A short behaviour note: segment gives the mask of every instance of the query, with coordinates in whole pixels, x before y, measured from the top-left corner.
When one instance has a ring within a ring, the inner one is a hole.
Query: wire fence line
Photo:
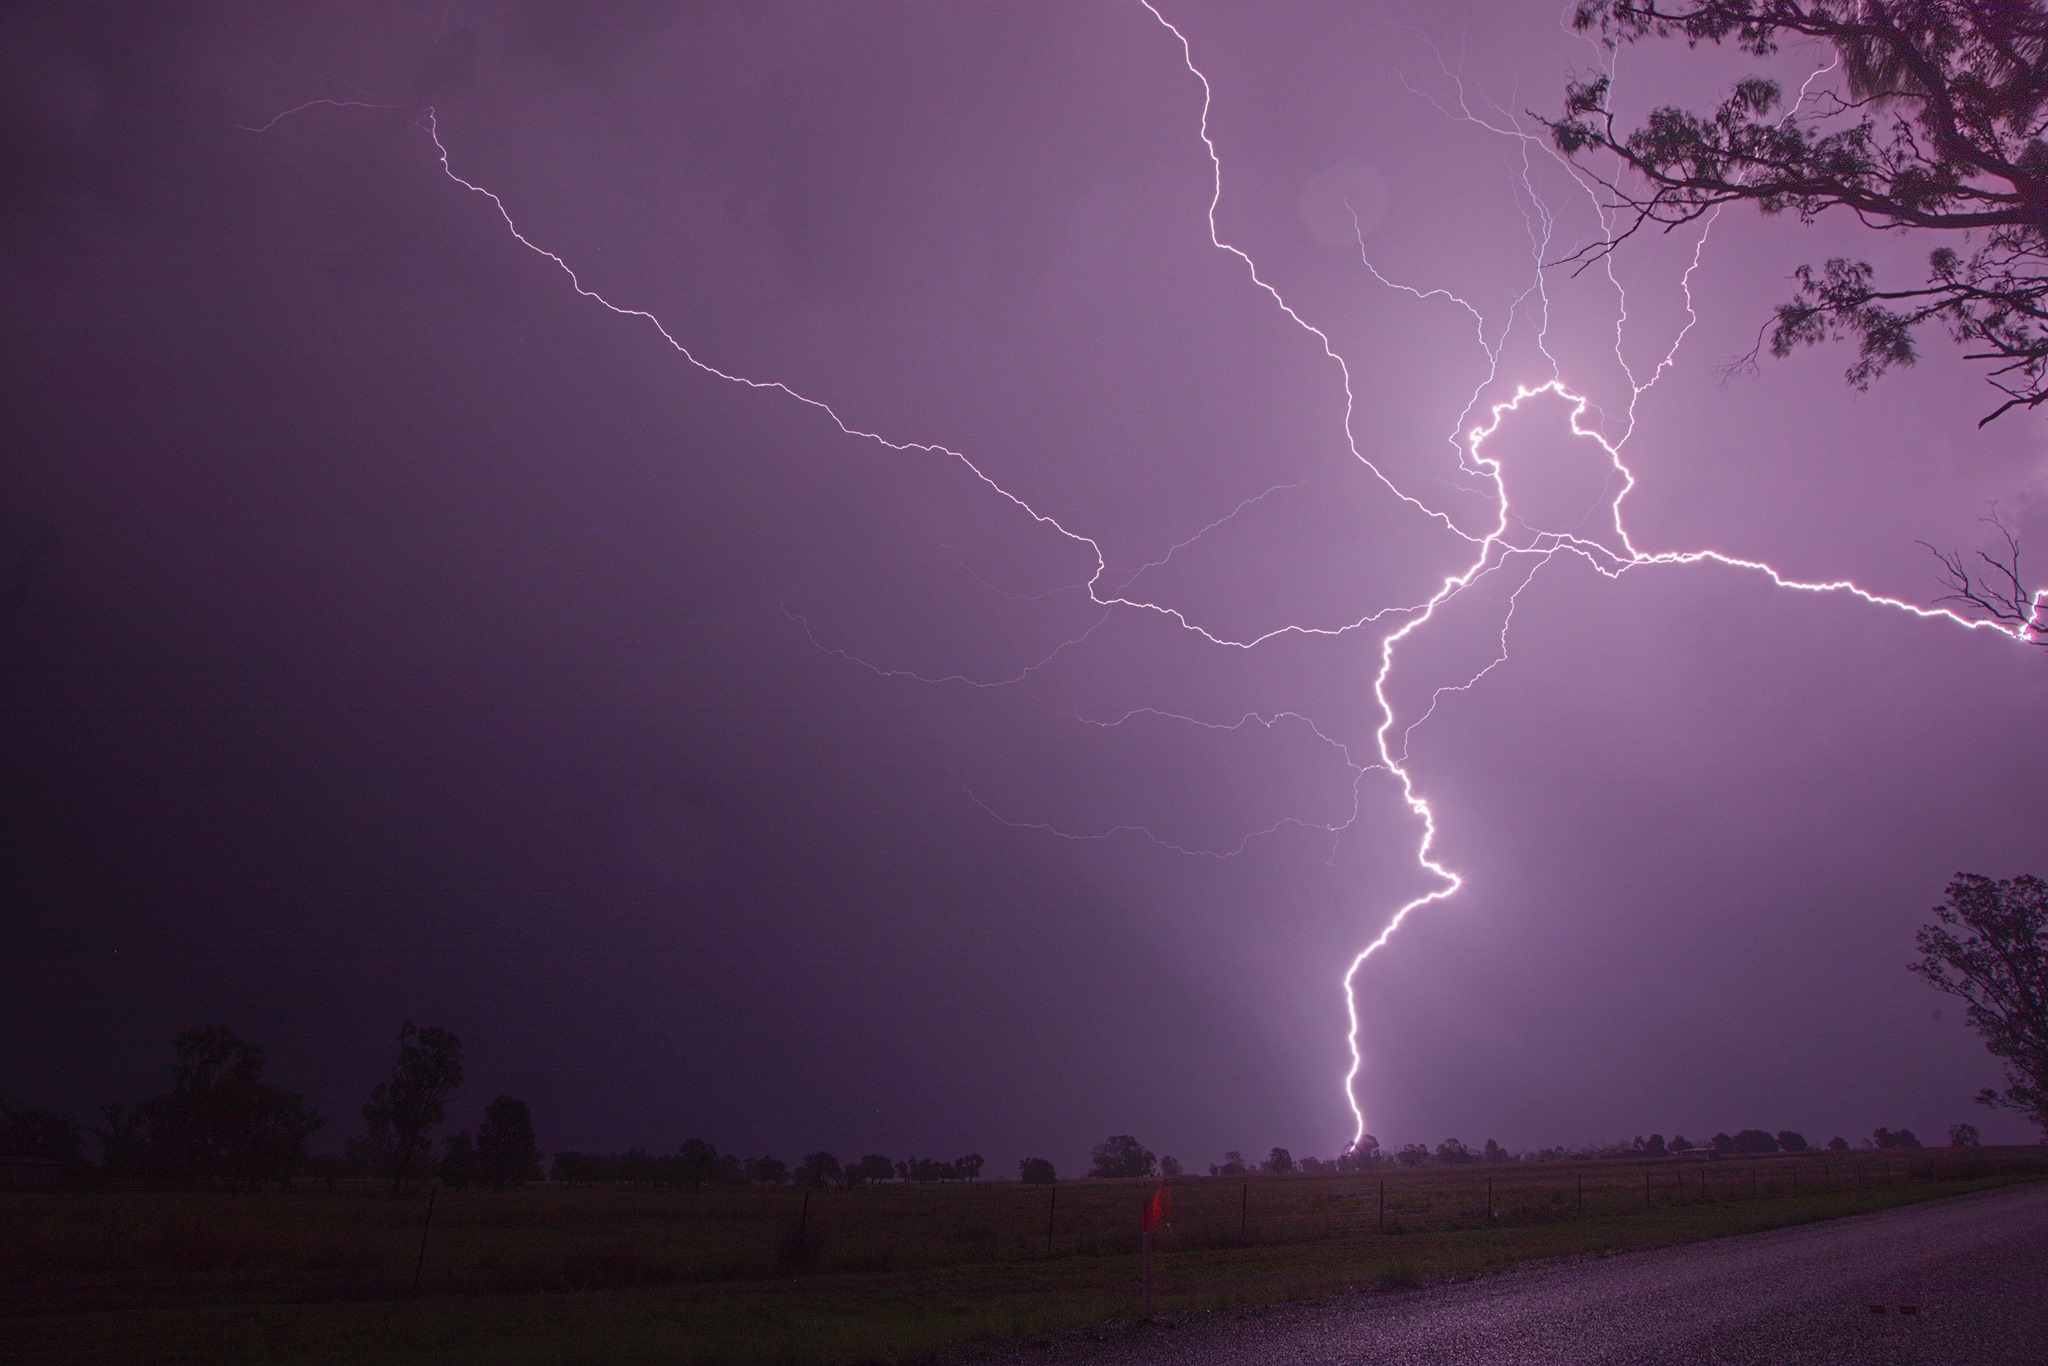
[[[1572,1164],[1470,1166],[1282,1176],[1169,1178],[1172,1213],[1155,1234],[1163,1248],[1192,1250],[1540,1225],[1710,1204],[1814,1198],[1857,1188],[2048,1171],[2048,1151],[1985,1152],[1964,1156],[1943,1152],[1773,1155],[1754,1158],[1611,1160]],[[751,1201],[760,1221],[750,1231],[755,1251],[773,1266],[855,1270],[1136,1252],[1140,1246],[1140,1212],[1161,1182],[1141,1179],[1024,1186],[1014,1183],[965,1183],[942,1187],[887,1186],[845,1191],[772,1190],[700,1195],[705,1215],[740,1233],[740,1206]]]
[[[845,1191],[777,1186],[703,1188],[543,1183],[505,1192],[417,1188],[396,1199],[384,1183],[318,1182],[247,1192],[75,1190],[0,1194],[0,1272],[249,1271],[303,1279],[326,1294],[372,1289],[572,1289],[845,1272],[910,1271],[1138,1253],[1141,1213],[1162,1183],[1142,1180],[1075,1180],[1043,1186],[1007,1181],[874,1185]],[[1697,1218],[1700,1207],[1795,1201],[1854,1206],[1839,1193],[1903,1183],[2048,1175],[2048,1147],[1764,1156],[1755,1158],[1619,1160],[1377,1169],[1362,1172],[1175,1178],[1168,1182],[1171,1211],[1152,1237],[1163,1254],[1353,1239],[1365,1256],[1399,1252],[1420,1237],[1477,1229],[1529,1230],[1581,1221]]]

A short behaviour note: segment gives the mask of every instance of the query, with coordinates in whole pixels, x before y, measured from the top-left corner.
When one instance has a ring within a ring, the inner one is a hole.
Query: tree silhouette
[[[1151,1176],[1156,1169],[1156,1156],[1130,1135],[1112,1135],[1091,1149],[1092,1168],[1090,1176],[1105,1178],[1126,1178]]]
[[[1043,1158],[1034,1157],[1022,1159],[1019,1164],[1020,1180],[1025,1184],[1041,1185],[1054,1183],[1056,1179],[1056,1169],[1052,1162]]]
[[[1710,115],[1659,106],[1639,129],[1621,130],[1608,107],[1608,76],[1570,82],[1562,118],[1544,119],[1558,148],[1603,189],[1621,227],[1566,259],[1585,267],[1646,227],[1677,228],[1739,201],[1808,221],[1837,209],[1878,230],[1949,236],[1931,251],[1924,284],[1882,288],[1870,263],[1841,257],[1796,268],[1797,289],[1766,328],[1773,356],[1828,340],[1854,340],[1859,351],[1845,378],[1860,390],[1885,371],[1917,360],[1916,334],[1929,324],[1950,334],[1970,360],[1989,362],[1988,382],[2006,397],[1978,425],[2048,401],[2048,78],[2048,12],[2031,0],[1579,0],[1572,23],[1616,45],[1669,37],[1769,57],[1786,41],[1816,41],[1833,47],[1846,90],[1805,91],[1789,106],[1780,85],[1759,75],[1740,80]],[[2048,589],[2029,592],[2020,576],[2018,542],[2006,532],[2006,553],[1979,551],[1975,560],[1929,547],[1943,564],[1944,600],[2011,627],[2015,637],[2048,647]],[[1609,174],[1588,162],[1588,151],[1612,155],[1626,174]],[[1763,341],[1737,367],[1753,364]]]
[[[77,1121],[69,1115],[0,1101],[0,1156],[35,1158],[71,1163],[78,1161],[83,1149],[83,1135]]]
[[[700,1187],[711,1178],[713,1167],[719,1156],[717,1147],[700,1138],[689,1138],[681,1144],[678,1153],[678,1167],[680,1178],[694,1187]]]
[[[175,1035],[171,1090],[132,1107],[106,1106],[108,1125],[102,1132],[107,1167],[114,1171],[140,1175],[157,1184],[222,1184],[241,1187],[263,1180],[285,1180],[306,1162],[305,1142],[323,1123],[299,1095],[266,1082],[264,1050],[224,1026],[184,1030]]]
[[[475,1148],[479,1176],[494,1190],[511,1189],[541,1176],[541,1165],[529,1107],[525,1101],[501,1094],[486,1107],[484,1118],[476,1133]]]
[[[447,1136],[444,1142],[444,1154],[436,1171],[443,1184],[455,1189],[464,1189],[478,1179],[478,1164],[476,1146],[466,1129]],[[557,1154],[557,1179],[571,1184],[580,1173],[578,1153]]]
[[[1981,1104],[2025,1113],[2048,1134],[2048,881],[2029,874],[2000,882],[1978,874],[1958,873],[1948,886],[1946,901],[1932,909],[1936,921],[1919,929],[1915,940],[1922,956],[1909,969],[1938,989],[1966,1001],[1968,1022],[1983,1037],[1989,1051],[2004,1062],[2008,1086],[2003,1093],[1987,1088],[1977,1096]]]
[[[2048,17],[2037,3],[1934,0],[1580,0],[1572,23],[1615,44],[1676,37],[1693,46],[1726,44],[1764,58],[1788,41],[1815,40],[1834,48],[1846,90],[1821,89],[1789,107],[1778,83],[1757,75],[1740,80],[1709,116],[1669,106],[1655,109],[1641,128],[1624,131],[1608,109],[1609,79],[1603,75],[1569,84],[1563,117],[1545,121],[1557,146],[1603,186],[1622,230],[1580,252],[1579,260],[1595,259],[1648,225],[1670,228],[1697,221],[1725,203],[1749,202],[1769,214],[1791,211],[1806,222],[1837,208],[1878,229],[1953,233],[1969,254],[1947,244],[1933,249],[1924,286],[1881,290],[1868,263],[1838,259],[1798,268],[1796,296],[1777,310],[1769,342],[1774,355],[1829,338],[1856,339],[1860,354],[1846,377],[1860,388],[1891,367],[1914,362],[1916,330],[1934,322],[1993,365],[1990,381],[2008,397],[1985,420],[2048,401],[2048,147],[2042,140],[2048,93]],[[1593,170],[1581,157],[1589,150],[1612,154],[1637,181]]]
[[[1337,1166],[1341,1169],[1361,1169],[1376,1166],[1383,1158],[1380,1142],[1375,1135],[1364,1134],[1348,1150],[1337,1159]]]
[[[407,1020],[399,1032],[397,1053],[389,1079],[377,1083],[363,1109],[366,1130],[364,1151],[372,1157],[381,1157],[389,1166],[394,1192],[406,1180],[424,1141],[443,1118],[445,1103],[459,1092],[463,1073],[459,1039],[452,1032],[436,1027],[420,1027]]]
[[[2021,575],[2019,539],[1999,517],[1995,511],[1984,519],[1996,529],[2005,543],[2004,556],[1984,550],[1976,550],[1974,562],[1958,550],[1944,551],[1926,542],[1921,542],[1942,564],[1944,592],[1936,601],[1953,603],[1978,618],[2004,623],[2020,638],[2048,648],[2048,588],[2030,593]]]
[[[795,1180],[799,1185],[811,1188],[823,1188],[845,1184],[845,1175],[837,1157],[828,1151],[818,1151],[806,1155],[795,1172]]]

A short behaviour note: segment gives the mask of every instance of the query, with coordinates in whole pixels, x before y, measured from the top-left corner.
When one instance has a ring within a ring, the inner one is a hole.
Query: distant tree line
[[[1680,1134],[1637,1136],[1631,1141],[1573,1147],[1554,1146],[1515,1153],[1489,1138],[1481,1149],[1473,1149],[1454,1137],[1431,1148],[1426,1144],[1410,1143],[1388,1153],[1373,1135],[1365,1135],[1355,1147],[1329,1165],[1342,1171],[1386,1165],[1414,1168],[1429,1165],[1452,1166],[1476,1163],[1553,1162],[1700,1156],[1716,1157],[1816,1151],[1803,1134],[1789,1129],[1772,1132],[1754,1128],[1718,1134],[1698,1145]],[[1922,1144],[1911,1130],[1880,1127],[1859,1145],[1864,1149],[1920,1148]],[[1967,1122],[1949,1126],[1950,1146],[1977,1146],[1981,1141],[1977,1128]],[[1211,1165],[1211,1174],[1230,1175],[1252,1169],[1233,1151],[1221,1165]],[[1834,1137],[1824,1145],[1827,1151],[1846,1152],[1853,1146],[1844,1138]],[[1284,1150],[1278,1150],[1262,1170],[1283,1171]],[[1305,1170],[1316,1170],[1322,1165],[1305,1158],[1298,1165]]]
[[[651,1154],[639,1148],[609,1155],[566,1151],[555,1154],[549,1171],[553,1179],[564,1183],[693,1187],[782,1186],[847,1189],[893,1181],[915,1184],[978,1180],[986,1163],[981,1154],[972,1153],[947,1161],[917,1156],[896,1161],[878,1153],[843,1162],[829,1151],[811,1152],[794,1168],[776,1156],[745,1157],[721,1151],[701,1137],[685,1140],[674,1154]]]
[[[0,1157],[52,1163],[79,1175],[88,1134],[97,1137],[107,1178],[153,1185],[245,1188],[300,1176],[387,1179],[393,1188],[435,1179],[454,1187],[513,1188],[543,1176],[542,1160],[527,1102],[504,1094],[490,1101],[480,1126],[445,1136],[437,1159],[433,1137],[465,1081],[460,1040],[449,1030],[405,1022],[399,1031],[388,1074],[374,1085],[361,1111],[363,1126],[337,1156],[308,1154],[308,1141],[325,1123],[300,1094],[267,1080],[265,1052],[224,1025],[176,1033],[169,1088],[132,1104],[103,1106],[101,1125],[82,1126],[70,1115],[0,1101]],[[1960,873],[1919,941],[1924,955],[1913,971],[1970,1003],[1970,1020],[2008,1067],[2009,1091],[1983,1093],[1983,1103],[2020,1111],[2048,1126],[2048,955],[2048,883],[2030,876],[2002,882]],[[748,1185],[846,1189],[892,1182],[915,1184],[979,1180],[986,1161],[974,1152],[950,1160],[870,1154],[843,1162],[829,1151],[811,1151],[793,1168],[777,1156],[741,1157],[693,1136],[670,1154],[557,1152],[547,1173],[564,1184],[724,1187]],[[1357,1171],[1388,1165],[1405,1167],[1806,1152],[1812,1145],[1798,1131],[1743,1129],[1696,1144],[1681,1135],[1653,1134],[1611,1144],[1512,1152],[1490,1137],[1476,1150],[1456,1138],[1387,1149],[1370,1133],[1336,1157],[1296,1156],[1277,1146],[1259,1161],[1233,1149],[1207,1168],[1211,1177]],[[1181,1161],[1154,1153],[1131,1134],[1116,1134],[1092,1147],[1089,1176],[1103,1180],[1182,1176]],[[1911,1130],[1879,1127],[1860,1146],[1865,1149],[1918,1149],[1923,1145]],[[1020,1181],[1050,1185],[1058,1176],[1050,1159],[1029,1156],[1018,1163]],[[1947,1130],[1951,1147],[1978,1146],[1977,1127],[1963,1121]],[[1847,1152],[1851,1143],[1836,1136],[1824,1148]]]
[[[395,1189],[410,1181],[438,1178],[449,1184],[509,1188],[540,1176],[540,1161],[529,1108],[524,1101],[502,1094],[489,1103],[474,1137],[466,1130],[447,1137],[441,1160],[434,1161],[432,1138],[464,1077],[459,1038],[448,1030],[406,1023],[400,1029],[389,1075],[375,1084],[362,1110],[364,1128],[339,1157],[310,1155],[307,1142],[326,1122],[300,1095],[268,1080],[264,1050],[222,1024],[174,1034],[169,1088],[135,1103],[101,1106],[101,1124],[82,1127],[72,1116],[0,1102],[0,1157],[52,1159],[80,1172],[87,1133],[97,1138],[101,1152],[99,1174],[108,1179],[155,1186],[242,1189],[301,1176],[387,1178]]]

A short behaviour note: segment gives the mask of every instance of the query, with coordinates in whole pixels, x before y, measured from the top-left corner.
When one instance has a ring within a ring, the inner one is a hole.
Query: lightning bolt
[[[1462,470],[1477,471],[1491,484],[1497,516],[1494,528],[1475,540],[1473,561],[1381,640],[1380,667],[1372,685],[1381,720],[1374,735],[1380,764],[1400,783],[1402,799],[1422,827],[1415,860],[1437,885],[1396,908],[1379,934],[1357,952],[1342,976],[1351,1062],[1342,1086],[1354,1120],[1353,1146],[1367,1131],[1355,1084],[1364,1064],[1355,987],[1358,973],[1415,911],[1454,895],[1465,883],[1462,875],[1436,858],[1437,818],[1406,762],[1407,741],[1446,691],[1469,690],[1506,657],[1506,640],[1515,602],[1542,563],[1558,553],[1574,554],[1611,579],[1635,568],[1712,563],[1762,574],[1781,588],[1817,593],[1844,593],[1871,604],[2027,640],[2046,623],[2041,608],[2048,589],[2035,593],[2033,620],[2013,627],[1875,594],[1846,579],[1817,582],[1789,578],[1767,563],[1711,550],[1645,552],[1629,536],[1621,505],[1637,483],[1621,452],[1636,426],[1638,401],[1670,369],[1697,316],[1690,287],[1719,210],[1705,221],[1680,282],[1686,318],[1650,375],[1640,380],[1629,366],[1622,345],[1627,326],[1626,292],[1613,272],[1611,252],[1605,259],[1606,277],[1619,298],[1614,349],[1630,388],[1625,429],[1613,442],[1585,421],[1593,402],[1566,385],[1547,346],[1548,306],[1541,269],[1555,222],[1529,176],[1527,159],[1532,143],[1554,157],[1557,153],[1510,121],[1505,127],[1474,114],[1458,81],[1459,115],[1520,143],[1524,159],[1523,185],[1539,264],[1530,288],[1515,299],[1497,340],[1489,343],[1481,310],[1448,290],[1396,284],[1374,267],[1359,239],[1361,262],[1380,284],[1424,300],[1442,299],[1470,315],[1490,366],[1465,409],[1467,416],[1497,376],[1513,315],[1533,296],[1539,301],[1538,349],[1552,365],[1552,375],[1536,385],[1518,384],[1512,398],[1492,405],[1490,420],[1456,442]],[[1533,548],[1508,547],[1505,538],[1513,516],[1498,461],[1482,454],[1483,444],[1522,403],[1547,393],[1569,402],[1571,433],[1596,442],[1622,481],[1609,506],[1623,553],[1563,532],[1540,533]],[[1496,657],[1457,689],[1437,689],[1425,714],[1403,730],[1400,754],[1390,742],[1399,721],[1387,690],[1401,643],[1430,625],[1438,609],[1514,556],[1540,557],[1510,595]],[[1472,542],[1446,515],[1403,492],[1359,450],[1351,421],[1355,408],[1349,368],[1321,329],[1306,320],[1260,273],[1252,256],[1220,235],[1216,215],[1223,194],[1222,161],[1209,129],[1214,87],[1196,62],[1191,41],[1151,0],[1139,2],[1179,45],[1184,64],[1201,85],[1202,103],[1198,134],[1210,161],[1214,180],[1207,216],[1211,245],[1242,260],[1252,279],[1290,319],[1314,336],[1342,373],[1346,400],[1345,435],[1351,453],[1399,496]],[[1787,118],[1803,106],[1813,83],[1832,69],[1832,63],[1808,77]],[[1613,226],[1595,200],[1611,240]]]
[[[1630,391],[1620,436],[1608,438],[1606,417],[1587,395],[1568,385],[1548,346],[1549,300],[1542,272],[1556,220],[1533,184],[1530,156],[1558,154],[1508,117],[1474,112],[1458,74],[1437,58],[1457,97],[1443,112],[1519,142],[1523,161],[1521,204],[1537,269],[1491,336],[1484,312],[1448,289],[1403,284],[1379,270],[1358,240],[1361,266],[1385,289],[1464,310],[1488,364],[1447,436],[1460,474],[1478,479],[1481,488],[1452,485],[1460,495],[1481,494],[1491,506],[1491,526],[1476,530],[1402,485],[1362,450],[1354,430],[1356,399],[1350,366],[1333,342],[1267,279],[1250,253],[1223,237],[1216,220],[1224,192],[1222,159],[1210,130],[1215,88],[1196,62],[1192,41],[1150,0],[1138,1],[1175,44],[1202,93],[1197,135],[1210,163],[1211,191],[1206,215],[1209,244],[1240,261],[1252,286],[1316,344],[1335,370],[1344,394],[1343,432],[1349,455],[1400,503],[1470,547],[1471,560],[1422,601],[1388,606],[1334,624],[1289,623],[1243,638],[1212,631],[1176,606],[1134,593],[1141,578],[1286,485],[1255,495],[1109,586],[1109,564],[1102,543],[1008,489],[965,453],[939,443],[897,439],[849,423],[829,403],[782,382],[730,372],[698,355],[651,311],[616,302],[586,285],[569,261],[525,234],[498,193],[457,173],[435,109],[416,117],[448,182],[487,201],[514,242],[557,268],[576,294],[622,318],[645,325],[684,362],[719,381],[778,396],[814,411],[845,436],[893,453],[955,461],[996,498],[1093,560],[1082,589],[1100,612],[1087,628],[1011,674],[991,679],[887,669],[819,640],[807,619],[788,613],[818,648],[890,677],[982,687],[1024,686],[1052,660],[1091,636],[1119,609],[1155,615],[1217,647],[1250,651],[1285,636],[1340,637],[1398,620],[1379,640],[1379,666],[1371,687],[1378,714],[1371,760],[1363,760],[1301,712],[1245,713],[1233,721],[1215,721],[1157,708],[1136,708],[1105,719],[1060,711],[1080,724],[1106,729],[1149,718],[1216,731],[1301,726],[1336,753],[1352,777],[1352,809],[1342,822],[1316,822],[1289,816],[1248,834],[1232,848],[1202,849],[1165,839],[1136,824],[1083,833],[1005,817],[968,788],[967,798],[1003,824],[1082,840],[1137,834],[1175,852],[1226,859],[1289,824],[1340,834],[1360,818],[1359,785],[1368,772],[1388,772],[1419,829],[1415,862],[1433,886],[1393,910],[1380,932],[1353,957],[1342,975],[1351,1063],[1341,1082],[1357,1142],[1367,1129],[1356,1086],[1364,1064],[1356,990],[1357,974],[1412,914],[1460,891],[1465,877],[1437,857],[1438,818],[1407,762],[1411,738],[1446,695],[1470,691],[1508,656],[1508,639],[1519,595],[1554,557],[1571,554],[1612,580],[1634,570],[1709,563],[1762,575],[1781,589],[1852,597],[1867,604],[2027,641],[2048,633],[2048,587],[2034,594],[2032,619],[2014,626],[1890,598],[1845,579],[1812,581],[1789,577],[1767,563],[1714,550],[1644,550],[1626,529],[1622,506],[1637,480],[1624,458],[1642,396],[1668,372],[1697,318],[1690,289],[1714,222],[1706,219],[1680,280],[1686,318],[1646,377],[1630,367],[1622,346],[1628,326],[1627,296],[1607,257],[1605,276],[1616,297],[1615,354]],[[1597,444],[1615,475],[1605,507],[1617,543],[1520,524],[1510,503],[1499,460],[1485,453],[1486,444],[1524,403],[1546,395],[1568,404],[1570,433]],[[1403,725],[1388,689],[1404,643],[1426,630],[1445,605],[1497,574],[1511,579],[1493,658],[1460,683],[1436,688],[1422,713]],[[1547,378],[1516,385],[1511,397],[1488,404],[1483,395],[1498,384],[1509,335],[1525,312],[1534,316],[1537,348],[1552,368]],[[260,135],[313,108],[392,109],[370,101],[315,99],[244,129]],[[1594,206],[1611,237],[1612,227],[1596,197]]]

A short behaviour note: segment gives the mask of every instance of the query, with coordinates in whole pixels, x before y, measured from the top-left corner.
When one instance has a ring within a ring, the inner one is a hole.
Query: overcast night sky
[[[458,1126],[501,1091],[529,1100],[543,1149],[672,1148],[693,1133],[740,1152],[1050,1156],[1068,1173],[1104,1134],[1127,1132],[1200,1171],[1227,1148],[1333,1154],[1351,1138],[1343,969],[1400,905],[1437,885],[1415,862],[1422,829],[1377,753],[1382,641],[1472,558],[1497,509],[1462,436],[1519,385],[1560,378],[1638,477],[1622,515],[1640,551],[1717,550],[1924,605],[1941,591],[1925,542],[1971,549],[1993,502],[2030,547],[2048,547],[2048,428],[2024,412],[1977,429],[1997,395],[1938,337],[1920,365],[1855,394],[1837,346],[1729,376],[1801,262],[1852,253],[1915,281],[1929,243],[1729,211],[1691,277],[1698,318],[1666,372],[1632,403],[1686,320],[1678,280],[1697,236],[1631,240],[1607,272],[1537,268],[1599,234],[1586,194],[1526,131],[1599,56],[1544,3],[1227,5],[1160,0],[1212,85],[1220,236],[1246,251],[1300,323],[1211,239],[1203,89],[1174,34],[1140,4],[15,4],[0,14],[6,437],[0,464],[1,1096],[79,1114],[163,1087],[174,1029],[230,1023],[330,1119],[314,1146],[338,1149],[405,1018],[459,1032],[470,1064]],[[1466,886],[1411,917],[1357,975],[1366,1126],[1382,1140],[1546,1145],[1753,1126],[1860,1140],[1877,1124],[2022,1142],[2032,1131],[1969,1100],[2001,1074],[1949,1002],[1906,973],[1914,933],[1955,871],[2048,874],[2048,651],[1712,563],[1597,574],[1582,557],[1517,555],[1401,640],[1386,686],[1392,738]],[[1612,465],[1550,396],[1507,413],[1491,440],[1525,548],[1546,530],[1614,546]],[[1680,48],[1622,53],[1617,107],[1711,100],[1746,64]],[[845,434],[822,408],[694,368],[651,324],[586,299],[455,175],[495,192],[522,231],[617,306],[651,312],[704,366],[793,389],[905,450]],[[1786,52],[1793,83],[1824,58]]]

